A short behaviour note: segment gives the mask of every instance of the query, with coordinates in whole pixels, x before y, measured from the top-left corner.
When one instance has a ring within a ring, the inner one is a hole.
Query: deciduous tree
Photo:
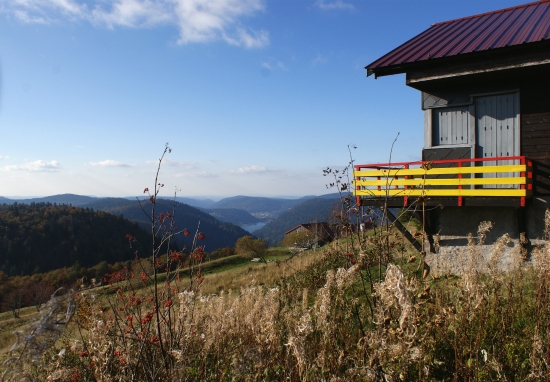
[[[3,310],[11,310],[14,318],[19,318],[19,313],[21,308],[23,304],[24,292],[24,288],[16,288],[9,292],[5,298],[3,302]]]
[[[26,305],[34,305],[39,312],[40,306],[48,301],[55,290],[51,285],[45,282],[41,281],[30,286],[26,291],[25,295]]]
[[[259,257],[263,262],[267,263],[265,258],[265,254],[267,249],[267,244],[266,240],[260,239],[255,239],[251,236],[245,236],[238,239],[236,243],[236,251],[241,254],[252,253],[255,257]]]

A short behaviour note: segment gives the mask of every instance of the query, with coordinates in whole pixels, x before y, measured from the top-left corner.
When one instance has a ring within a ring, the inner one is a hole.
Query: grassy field
[[[26,307],[21,309],[19,317],[15,319],[11,311],[0,313],[0,365],[4,360],[7,353],[14,342],[15,335],[14,337],[13,331],[20,329],[39,316],[35,307]]]
[[[272,286],[283,277],[290,275],[312,263],[321,253],[321,249],[304,251],[290,259],[288,248],[274,247],[269,249],[265,257],[268,263],[252,262],[250,255],[236,255],[218,259],[203,263],[201,268],[205,276],[201,289],[202,294],[213,294],[218,293],[222,290],[237,290],[250,284],[253,279],[264,285]],[[32,321],[38,319],[39,315],[35,307],[26,307],[21,309],[19,318],[14,318],[12,311],[0,313],[0,365],[5,358],[7,353],[14,342],[15,337],[13,331],[23,329]],[[89,290],[99,295],[109,295],[115,293],[117,286],[113,285]],[[164,282],[167,275],[162,273],[158,275],[159,282]],[[185,276],[187,272],[185,270],[180,273]]]
[[[386,264],[379,269],[377,249],[369,250],[360,258],[356,238],[346,238],[332,243],[322,248],[303,251],[292,255],[286,248],[270,248],[265,256],[267,263],[251,261],[252,255],[235,255],[203,263],[201,267],[204,278],[198,292],[195,310],[197,325],[210,322],[207,326],[212,328],[223,323],[222,316],[229,320],[225,325],[244,325],[238,327],[213,329],[212,335],[235,335],[221,340],[230,342],[246,355],[246,342],[253,341],[249,335],[258,328],[251,320],[252,315],[256,315],[255,320],[263,326],[275,319],[280,320],[271,330],[273,336],[291,336],[275,347],[269,350],[279,362],[290,355],[284,355],[286,341],[293,341],[293,328],[306,308],[314,312],[326,303],[321,292],[337,269],[340,274],[347,266],[351,270],[367,267],[370,275],[381,278],[386,270]],[[336,309],[329,320],[358,320],[349,328],[356,333],[366,330],[359,316],[373,316],[371,287],[362,272],[336,277],[347,277],[350,281],[336,281],[341,291],[334,296],[341,306],[334,305],[331,309]],[[153,294],[151,287],[141,288],[142,281],[137,278],[116,284],[87,290],[81,295],[95,295],[93,304],[104,307],[96,311],[100,316],[105,308],[110,306],[113,312],[120,301],[121,288],[125,290],[124,295],[128,296],[135,290],[134,298],[144,300]],[[35,308],[24,308],[20,319],[14,319],[10,311],[0,315],[0,359],[4,359],[14,339],[12,331],[23,328],[34,318],[38,316]],[[422,271],[416,272],[418,262],[406,263],[412,251],[410,244],[406,244],[396,230],[385,235],[384,242],[389,238],[396,245],[393,249],[393,261],[401,264],[406,273],[421,277]],[[287,369],[292,381],[300,374],[302,367],[294,363]],[[329,351],[328,343],[333,341],[331,335],[319,326],[321,337],[328,335],[322,351]],[[279,380],[279,366],[273,365],[265,369],[275,376],[266,380]],[[77,329],[74,323],[67,328],[70,338],[76,338]],[[181,275],[183,290],[189,277],[189,271],[182,270]],[[223,373],[214,372],[208,377],[212,380],[223,380]],[[76,356],[71,362],[84,372],[82,361]],[[167,274],[158,274],[159,285],[163,285]],[[180,298],[177,311],[181,315],[185,306]],[[376,246],[375,241],[370,232],[364,237]],[[184,372],[196,373],[191,365],[198,360],[189,359],[191,369]],[[212,348],[197,349],[196,357]],[[274,293],[280,294],[280,300],[274,299],[274,295],[267,300],[267,296]],[[144,311],[136,316],[138,320],[143,320]],[[104,319],[98,317],[89,322],[97,322]],[[93,346],[99,340],[91,340],[89,346]],[[220,348],[216,352],[223,355],[225,350]],[[72,380],[96,380],[92,379],[75,379],[73,374]],[[84,333],[90,335],[91,331],[83,329]],[[59,348],[68,346],[58,342]],[[203,380],[199,376],[191,380]],[[343,294],[345,288],[352,288]],[[160,287],[161,293],[167,289]],[[125,312],[120,319],[127,317]],[[121,345],[108,345],[116,348]],[[358,297],[353,297],[362,290]]]

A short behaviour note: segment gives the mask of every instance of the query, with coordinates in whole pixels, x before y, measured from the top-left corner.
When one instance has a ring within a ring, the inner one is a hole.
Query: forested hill
[[[307,200],[292,208],[253,233],[256,236],[266,239],[270,245],[278,245],[284,237],[284,233],[289,230],[300,224],[316,222],[321,222],[329,220],[331,213],[339,201],[339,199],[331,198],[318,198]]]
[[[12,204],[16,202],[19,204],[44,203],[50,203],[59,205],[64,204],[64,205],[81,206],[94,200],[98,198],[93,197],[73,194],[60,194],[49,196],[15,200],[11,199],[7,199],[4,201],[0,199],[0,203]]]
[[[261,220],[255,217],[249,213],[243,210],[232,208],[198,208],[221,221],[241,225],[249,225],[259,223]]]
[[[261,197],[237,196],[234,197],[226,198],[219,201],[210,206],[209,208],[231,208],[244,210],[258,218],[274,218],[287,211],[291,208],[303,202],[303,200],[297,199],[288,199]]]
[[[179,229],[188,229],[189,232],[194,233],[198,229],[206,235],[206,239],[201,242],[207,252],[229,246],[233,247],[238,239],[243,236],[250,235],[247,231],[236,225],[218,220],[209,214],[188,205],[176,202],[175,221]],[[138,222],[143,226],[150,225],[147,221],[150,213],[152,205],[147,199],[142,201],[143,211],[140,207],[137,201],[128,200],[117,198],[102,198],[87,204],[83,207],[98,209],[117,215],[121,215],[128,219]],[[158,198],[156,204],[156,215],[168,212],[173,213],[174,202],[170,200]],[[180,235],[175,238],[175,242],[181,247],[185,246],[190,249],[192,245],[192,234],[187,237]]]
[[[150,255],[147,245],[151,243],[150,235],[136,224],[119,216],[100,211],[67,206],[54,206],[48,203],[32,203],[31,205],[19,204],[0,206],[0,269],[9,276],[30,274],[34,271],[44,272],[73,265],[77,260],[82,266],[91,267],[102,261],[109,263],[134,259],[134,253],[129,247],[126,235],[131,234],[139,240],[134,245],[142,256]]]

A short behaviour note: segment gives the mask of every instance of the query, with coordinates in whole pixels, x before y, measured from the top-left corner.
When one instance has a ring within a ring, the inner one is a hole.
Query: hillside
[[[177,196],[176,199],[179,203],[190,205],[190,206],[198,208],[209,208],[212,204],[216,203],[211,199],[201,199]],[[128,197],[123,198],[125,199],[134,201],[136,200],[136,196],[132,196]],[[139,195],[138,198],[142,198],[142,195]],[[173,197],[168,199],[173,200]]]
[[[207,239],[203,243],[207,252],[209,252],[229,246],[234,246],[238,238],[250,234],[240,227],[236,225],[220,221],[206,213],[194,207],[176,202],[176,210],[175,217],[176,225],[181,229],[187,229],[193,233],[196,231],[198,222],[200,222],[200,231],[204,233]],[[119,198],[101,198],[85,205],[85,207],[101,210],[116,215],[121,215],[126,218],[136,222],[143,227],[150,227],[148,217],[135,201]],[[157,199],[156,214],[170,212],[171,214],[173,207],[173,201],[166,199]],[[189,249],[192,245],[192,235],[186,237],[180,235],[176,237],[176,242],[179,247],[185,246]],[[151,203],[147,200],[143,200],[142,204],[148,215],[151,211]]]
[[[189,205],[193,207],[200,208],[209,208],[215,203],[213,200],[209,199],[199,199],[183,197],[176,197],[176,200],[181,203]]]
[[[81,206],[94,200],[98,198],[93,197],[73,194],[58,194],[60,195],[55,195],[37,198],[21,199],[16,200],[12,199],[8,199],[4,201],[0,198],[0,203],[12,204],[16,202],[20,204],[43,203],[61,204],[68,205],[77,206]]]
[[[291,208],[303,202],[303,200],[297,199],[270,198],[265,197],[237,196],[223,199],[213,204],[210,208],[231,208],[243,210],[248,212],[254,216],[261,219],[272,219],[287,211]]]
[[[124,198],[109,197],[105,198],[100,198],[90,201],[82,206],[83,208],[87,208],[109,212],[112,212],[109,210],[118,208],[118,207],[137,203],[137,201]]]
[[[43,272],[73,265],[77,260],[82,266],[91,267],[102,261],[110,263],[134,259],[134,255],[125,236],[130,233],[138,239],[134,247],[142,254],[149,253],[147,245],[151,240],[149,234],[134,223],[120,217],[104,212],[66,206],[55,206],[43,203],[29,205],[18,205],[0,206],[0,270],[9,275],[26,275],[36,271]]]
[[[249,213],[245,211],[240,209],[230,208],[199,208],[203,211],[221,221],[231,223],[237,225],[250,225],[255,224],[260,222],[261,220],[255,217]]]
[[[302,223],[318,222],[327,221],[336,203],[339,202],[339,199],[333,199],[318,198],[307,200],[292,208],[258,230],[254,231],[254,235],[261,238],[267,239],[270,245],[278,245],[282,240],[286,231]]]
[[[316,195],[303,196],[305,197],[298,198],[302,201],[304,201],[310,199],[336,199],[340,198],[340,194],[336,192],[337,193],[333,193],[315,196]]]

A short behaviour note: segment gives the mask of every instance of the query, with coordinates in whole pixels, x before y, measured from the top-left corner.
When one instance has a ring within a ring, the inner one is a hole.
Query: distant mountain
[[[249,213],[245,211],[240,209],[230,208],[199,208],[203,211],[221,221],[230,223],[235,224],[240,226],[245,225],[249,225],[256,224],[262,221]]]
[[[217,249],[229,246],[233,247],[238,239],[243,236],[249,235],[249,233],[240,227],[231,223],[223,222],[208,214],[194,207],[177,202],[175,216],[176,225],[181,229],[185,228],[192,233],[196,231],[198,223],[200,222],[199,230],[205,234],[206,238],[200,245],[204,244],[206,251],[210,252]],[[150,223],[147,216],[150,215],[152,206],[148,199],[141,200],[143,211],[139,206],[138,202],[122,198],[102,198],[86,204],[82,208],[91,208],[108,212],[115,215],[121,215],[126,218],[136,222],[142,227],[150,229]],[[157,199],[156,208],[157,217],[161,212],[172,212],[174,204],[173,200],[163,199]],[[181,247],[185,245],[189,249],[192,245],[192,235],[186,237],[179,235],[176,239],[176,243]]]
[[[0,204],[13,204],[14,200],[4,197],[0,196]]]
[[[82,208],[88,208],[96,210],[100,210],[108,212],[111,212],[110,209],[117,208],[121,206],[124,206],[137,203],[136,199],[132,200],[124,198],[108,197],[103,198],[98,198],[81,205]]]
[[[195,207],[200,208],[208,208],[213,205],[216,201],[209,199],[200,199],[184,197],[176,197],[176,201],[185,204]],[[125,199],[136,201],[136,196],[131,196],[133,197],[125,197]],[[173,197],[166,197],[163,199],[172,200],[173,200]],[[141,195],[137,198],[141,198],[144,196],[142,195]]]
[[[19,203],[15,205],[0,206],[0,269],[8,275],[28,275],[36,269],[43,272],[64,267],[71,267],[77,260],[82,266],[91,267],[103,261],[110,263],[121,261],[132,260],[135,256],[125,236],[129,233],[138,239],[133,246],[143,256],[152,252],[147,246],[151,241],[151,236],[135,224],[127,220],[102,211],[93,211],[76,207],[59,206],[43,203],[36,203],[29,205]]]
[[[338,193],[330,193],[332,194],[318,195],[320,196],[312,195],[304,196],[298,199],[303,201],[304,200],[320,198],[325,199],[333,199],[340,198],[340,194]]]
[[[329,194],[321,195],[316,197],[316,198],[327,199],[340,199],[340,197],[341,197],[339,193],[331,193]],[[347,196],[346,192],[345,194],[341,195],[344,197]]]
[[[291,208],[303,202],[303,200],[297,199],[288,199],[261,197],[237,196],[223,199],[213,204],[210,208],[232,208],[244,210],[256,217],[263,220],[272,219],[287,211]]]
[[[210,208],[215,202],[214,200],[208,199],[198,199],[183,197],[176,197],[176,200],[181,203],[189,205],[194,207],[201,208]]]
[[[339,199],[333,198],[316,198],[303,201],[298,205],[283,213],[278,217],[259,229],[254,231],[254,235],[261,238],[267,239],[269,244],[273,246],[279,244],[284,237],[284,233],[294,227],[300,224],[306,223],[327,221],[335,205],[339,203]]]
[[[12,204],[16,202],[20,204],[43,203],[62,204],[66,205],[79,206],[90,202],[98,198],[87,196],[78,195],[72,194],[59,194],[45,197],[24,199],[7,199],[6,204]],[[0,198],[0,203],[5,203],[1,200]]]

